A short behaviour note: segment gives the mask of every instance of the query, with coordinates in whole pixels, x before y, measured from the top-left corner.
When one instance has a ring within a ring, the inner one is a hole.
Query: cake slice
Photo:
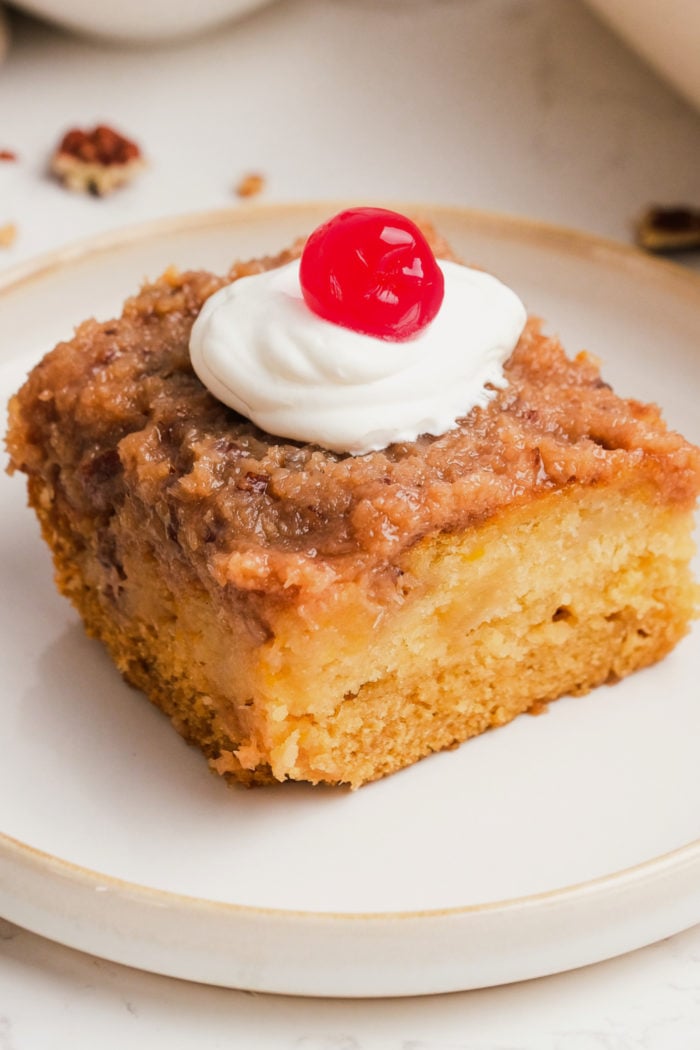
[[[700,451],[664,425],[657,407],[616,396],[585,352],[573,359],[531,319],[505,367],[506,385],[441,436],[401,442],[355,457],[267,434],[211,396],[193,372],[188,347],[192,325],[209,295],[240,277],[278,267],[299,255],[300,244],[279,256],[234,266],[227,276],[170,271],[127,302],[119,320],[87,321],[37,365],[10,405],[10,468],[27,473],[30,500],[54,557],[58,587],[77,607],[89,634],[103,641],[122,674],[166,713],[182,736],[202,749],[214,771],[244,784],[290,779],[358,787],[567,694],[582,694],[663,658],[688,630],[698,595],[690,574],[692,511],[700,486]]]

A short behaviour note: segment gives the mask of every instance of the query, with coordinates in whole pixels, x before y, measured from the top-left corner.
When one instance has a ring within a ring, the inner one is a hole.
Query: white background
[[[700,117],[660,82],[575,0],[324,0],[283,0],[204,38],[161,50],[115,48],[88,42],[22,18],[15,21],[13,45],[0,73],[0,147],[18,151],[18,164],[0,164],[0,221],[18,224],[16,245],[0,252],[1,268],[76,238],[154,217],[239,203],[231,187],[249,170],[265,174],[265,200],[325,198],[423,200],[522,214],[629,241],[635,217],[650,201],[700,203]],[[0,1050],[110,1048],[300,1050],[690,1050],[700,1049],[700,929],[590,969],[510,987],[423,1000],[354,1003],[283,999],[201,987],[138,973],[58,947],[0,921]],[[110,122],[141,142],[150,167],[137,183],[107,201],[70,196],[45,176],[47,157],[63,129],[100,120]]]

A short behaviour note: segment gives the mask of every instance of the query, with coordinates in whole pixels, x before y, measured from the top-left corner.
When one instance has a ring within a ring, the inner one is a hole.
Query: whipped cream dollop
[[[474,407],[487,405],[496,388],[506,386],[502,365],[515,347],[525,324],[526,310],[516,294],[490,274],[451,262],[440,261],[445,283],[444,299],[436,317],[417,337],[404,341],[387,341],[334,324],[315,314],[302,299],[298,259],[277,269],[239,279],[215,293],[205,303],[193,327],[190,344],[192,364],[197,375],[214,396],[271,434],[357,455],[381,449],[394,442],[415,440],[420,434],[442,435]]]

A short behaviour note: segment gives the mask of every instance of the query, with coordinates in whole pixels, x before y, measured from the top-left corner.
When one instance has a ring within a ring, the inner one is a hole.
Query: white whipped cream
[[[194,325],[190,345],[193,369],[212,394],[269,433],[356,455],[381,449],[394,442],[415,440],[421,434],[442,435],[475,406],[485,406],[494,394],[490,387],[506,386],[502,366],[518,342],[526,320],[526,310],[516,294],[488,273],[440,260],[446,284],[442,306],[432,323],[411,340],[392,342],[359,333],[320,318],[304,303],[299,281],[299,260],[277,269],[239,279],[209,297]]]

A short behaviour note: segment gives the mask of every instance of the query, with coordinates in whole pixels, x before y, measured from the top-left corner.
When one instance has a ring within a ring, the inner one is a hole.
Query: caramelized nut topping
[[[505,368],[508,383],[484,409],[474,409],[442,438],[423,437],[353,458],[267,434],[208,394],[190,367],[189,340],[194,317],[213,291],[251,272],[285,264],[299,254],[300,246],[277,257],[236,265],[222,278],[203,271],[177,275],[173,270],[129,299],[119,320],[84,322],[70,341],[61,343],[35,368],[11,408],[13,426],[7,443],[13,469],[46,473],[46,484],[56,485],[43,451],[59,440],[72,450],[61,471],[81,481],[71,488],[72,514],[117,513],[129,490],[154,507],[152,543],[174,536],[171,555],[177,561],[181,545],[200,576],[249,592],[274,591],[282,600],[301,589],[310,595],[326,587],[329,577],[387,579],[408,549],[429,533],[450,533],[489,519],[501,510],[568,487],[624,484],[647,488],[651,498],[690,508],[700,484],[700,451],[666,428],[656,407],[621,398],[607,387],[591,354],[568,359],[558,342],[531,320]],[[177,308],[164,315],[152,309],[175,289]],[[554,607],[549,612],[563,637],[566,632],[566,611]]]
[[[239,490],[253,492],[257,494],[261,494],[265,493],[270,481],[270,476],[266,474],[253,473],[251,472],[246,474],[238,481],[237,486]]]

